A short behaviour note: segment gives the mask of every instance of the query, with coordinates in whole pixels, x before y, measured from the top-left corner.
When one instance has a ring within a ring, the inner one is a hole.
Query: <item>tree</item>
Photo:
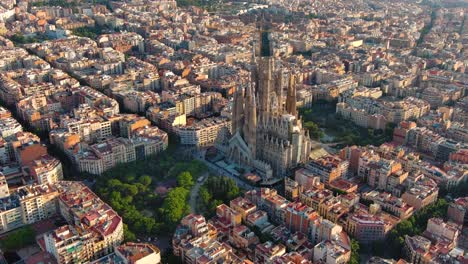
[[[214,212],[219,205],[223,204],[223,201],[216,199],[212,201],[210,211]]]
[[[144,184],[142,185],[149,187],[147,186],[151,185],[152,181],[151,177],[147,175],[142,175],[141,177],[140,175],[139,182],[139,183]]]
[[[128,173],[127,173],[124,178],[124,182],[129,183],[133,183],[135,181],[136,177],[136,175],[132,172]]]
[[[114,189],[114,190],[118,189],[122,186],[122,182],[120,180],[116,179],[112,179],[108,180],[106,185],[107,185],[109,189]]]
[[[387,141],[391,141],[393,137],[393,133],[396,126],[394,123],[387,123],[385,129],[384,133]]]
[[[206,216],[211,216],[215,211],[216,207],[220,204],[225,203],[229,203],[233,199],[240,195],[240,190],[236,183],[233,179],[223,176],[210,176],[208,178],[200,189],[199,196],[204,207]]]
[[[123,189],[126,195],[129,196],[133,197],[137,195],[138,193],[138,187],[134,185],[130,184],[124,184],[123,187]]]
[[[18,33],[16,33],[16,34],[10,37],[11,41],[17,44],[25,44],[37,42],[40,40],[36,37],[27,37],[22,34]]]
[[[231,179],[229,179],[228,184],[228,191],[226,195],[227,195],[226,199],[223,201],[228,202],[233,199],[240,195],[240,190],[236,183]]]
[[[308,129],[311,137],[314,139],[319,140],[322,136],[323,138],[323,132],[317,124],[311,121],[309,121],[304,123],[304,127]]]
[[[91,27],[86,26],[84,27],[77,28],[72,30],[72,33],[77,36],[90,38],[91,39],[96,39],[96,37],[102,33],[102,28],[98,27],[99,26]]]
[[[199,191],[199,196],[201,200],[204,205],[207,205],[212,198],[211,194],[209,192],[206,187],[201,187]]]
[[[136,239],[136,238],[135,234],[128,229],[128,225],[126,224],[123,225],[124,233],[124,238],[125,242],[129,242],[137,240]]]
[[[35,243],[36,232],[34,230],[31,226],[26,226],[14,231],[5,237],[4,236],[0,242],[1,247],[5,251],[14,251]]]
[[[193,178],[190,172],[186,171],[184,171],[177,176],[177,181],[179,186],[184,188],[186,189],[190,189],[194,184]]]
[[[182,218],[189,207],[187,201],[189,194],[189,190],[182,187],[178,187],[171,190],[168,194],[165,200],[161,209],[164,217],[168,224],[176,224]]]
[[[351,239],[351,253],[350,264],[359,264],[360,262],[360,258],[359,253],[360,247],[359,243],[355,239]]]
[[[155,219],[148,217],[140,217],[135,224],[135,228],[139,234],[151,234],[153,231],[154,226],[155,228],[156,223]]]
[[[45,0],[43,1],[32,2],[31,5],[34,6],[52,6],[69,7],[74,7],[78,4],[77,3],[76,1],[56,0]]]
[[[207,168],[204,163],[197,161],[177,161],[174,157],[174,148],[170,146],[163,154],[151,156],[145,159],[118,165],[104,173],[99,177],[94,177],[96,180],[94,187],[96,193],[122,216],[124,222],[129,226],[125,227],[130,238],[135,235],[157,235],[161,232],[172,232],[175,225],[184,215],[189,213],[190,208],[187,202],[190,191],[188,190],[194,183],[194,178],[202,173],[206,172]],[[181,187],[171,190],[165,199],[155,194],[151,186],[154,179],[162,180],[170,177],[177,178]],[[206,199],[211,201],[211,196],[208,195]],[[233,192],[237,192],[234,188]]]

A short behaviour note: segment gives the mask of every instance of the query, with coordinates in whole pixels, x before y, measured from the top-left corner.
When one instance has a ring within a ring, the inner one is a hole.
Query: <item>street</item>
[[[193,186],[191,190],[189,202],[191,213],[196,214],[197,212],[197,201],[200,188],[206,180],[208,178],[209,172],[205,172],[204,174],[199,177],[203,177],[203,181],[200,182],[197,180],[195,185]]]

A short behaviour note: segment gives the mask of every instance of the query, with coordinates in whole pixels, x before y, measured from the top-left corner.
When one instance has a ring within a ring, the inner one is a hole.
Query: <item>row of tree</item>
[[[38,6],[36,7],[45,6],[58,6],[66,8],[76,7],[77,6],[79,2],[78,1],[60,0],[46,0],[42,1],[35,1],[31,3],[31,6]]]
[[[240,195],[240,190],[235,181],[229,177],[223,176],[210,176],[205,182],[199,191],[199,195],[201,203],[201,210],[205,215],[209,217],[215,214],[216,207],[222,203],[229,204],[230,201]]]
[[[87,26],[85,27],[80,27],[72,30],[72,33],[77,36],[90,38],[91,39],[95,39],[101,34],[103,29],[101,27],[97,26],[91,27]]]
[[[46,38],[45,34],[40,34],[33,36],[26,36],[20,33],[13,34],[15,35],[10,36],[10,40],[17,45],[34,43],[44,41],[42,40],[47,40],[47,36]]]

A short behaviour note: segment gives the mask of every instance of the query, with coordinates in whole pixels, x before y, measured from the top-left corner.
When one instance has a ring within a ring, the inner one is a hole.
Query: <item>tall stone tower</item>
[[[256,59],[256,65],[252,66],[257,70],[252,73],[257,89],[256,93],[259,101],[259,114],[270,113],[281,113],[282,105],[282,82],[283,74],[281,70],[275,70],[275,62],[273,50],[273,44],[271,34],[271,27],[263,21],[258,26],[258,31],[259,45],[257,49],[258,56]]]
[[[296,80],[294,74],[295,73],[290,73],[289,78],[288,88],[286,102],[286,112],[292,115],[297,116],[297,108],[296,104],[297,100],[296,95]]]

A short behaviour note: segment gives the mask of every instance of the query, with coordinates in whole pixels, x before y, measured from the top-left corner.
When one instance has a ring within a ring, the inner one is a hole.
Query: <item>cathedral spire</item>
[[[255,93],[255,85],[256,84],[252,83],[252,101],[251,106],[252,108],[250,113],[251,115],[250,121],[252,122],[252,126],[256,129],[257,125],[257,110],[256,112],[257,107],[257,103]]]
[[[259,39],[257,55],[260,57],[272,57],[273,55],[273,48],[271,36],[271,21],[266,21],[265,15],[263,13],[260,18],[260,20],[256,20],[256,25],[259,36],[258,39]]]
[[[252,51],[251,61],[251,65],[256,65],[257,61],[256,63],[256,49],[257,41],[254,39],[252,42],[252,49],[251,53]]]
[[[244,127],[244,139],[248,145],[251,151],[252,158],[256,159],[255,158],[256,154],[257,120],[257,108],[254,85],[251,81],[247,87],[247,90],[245,100],[245,105],[244,114],[245,118]]]
[[[244,116],[244,89],[241,84],[236,89],[234,96],[233,114],[232,119],[232,133],[235,134],[238,130],[242,129],[243,122]]]
[[[276,74],[276,82],[275,87],[276,85],[277,105],[277,112],[278,114],[282,114],[283,112],[283,71],[282,69],[279,69]]]
[[[249,134],[249,128],[250,114],[251,108],[250,101],[251,103],[250,97],[251,99],[251,86],[250,82],[249,82],[246,87],[245,97],[243,98],[244,102],[243,115],[244,115],[243,132],[244,138],[247,138]]]
[[[289,78],[288,90],[287,94],[286,105],[286,111],[290,114],[296,116],[297,116],[296,99],[296,81],[295,76],[293,72],[291,72]]]

